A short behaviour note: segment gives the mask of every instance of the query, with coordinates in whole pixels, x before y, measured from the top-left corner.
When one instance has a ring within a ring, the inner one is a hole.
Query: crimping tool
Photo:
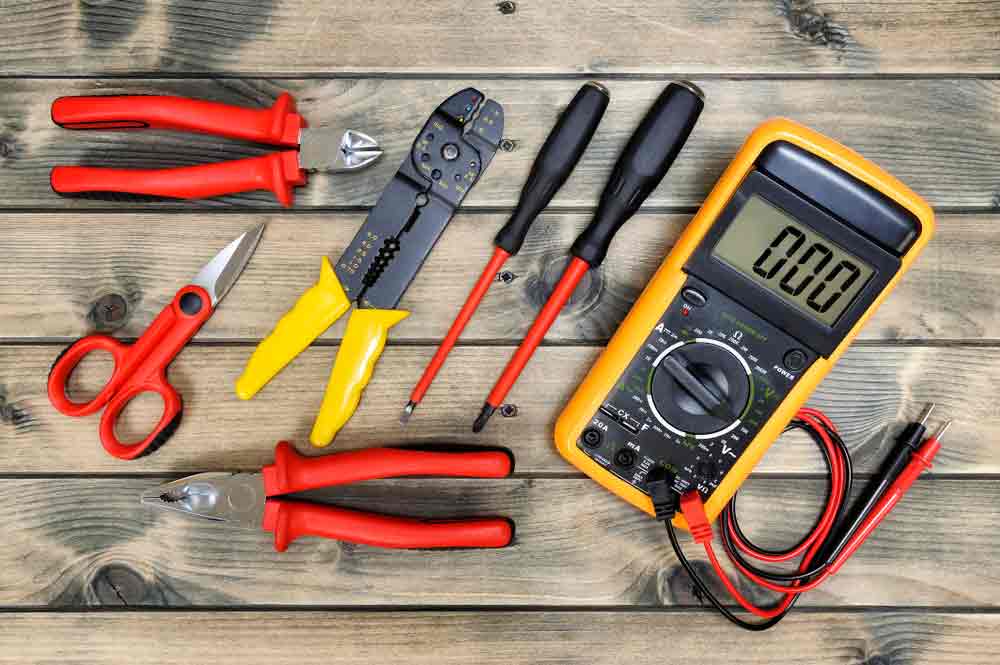
[[[248,400],[352,306],[356,304],[341,343],[321,407],[309,440],[317,447],[327,446],[354,412],[386,342],[388,330],[410,313],[395,308],[461,202],[493,159],[503,136],[503,107],[471,87],[447,98],[428,119],[406,158],[334,268],[324,256],[319,279],[278,322],[272,333],[259,344],[236,383],[236,393]]]

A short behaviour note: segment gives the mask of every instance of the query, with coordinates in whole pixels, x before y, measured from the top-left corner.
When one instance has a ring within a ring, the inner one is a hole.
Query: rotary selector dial
[[[647,401],[655,417],[665,428],[678,435],[707,439],[726,434],[737,427],[751,397],[752,385],[750,365],[735,349],[720,341],[708,337],[675,343],[663,351],[653,362],[651,379],[647,385]]]

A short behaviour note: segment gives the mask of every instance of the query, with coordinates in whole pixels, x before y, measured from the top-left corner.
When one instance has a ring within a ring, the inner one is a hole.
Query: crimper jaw
[[[243,527],[261,527],[266,496],[262,476],[258,473],[243,473],[211,472],[198,474],[166,483],[143,492],[140,502],[144,505],[180,513],[212,521],[224,522]]]

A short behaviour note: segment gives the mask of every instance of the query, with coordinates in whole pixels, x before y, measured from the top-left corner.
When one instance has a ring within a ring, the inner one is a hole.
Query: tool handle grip
[[[151,381],[143,384],[127,382],[120,391],[114,395],[101,417],[99,431],[103,447],[112,456],[125,460],[130,460],[153,453],[169,440],[180,424],[183,413],[182,397],[173,386],[168,383],[164,372]],[[163,411],[159,420],[151,432],[137,442],[122,442],[115,431],[116,422],[121,413],[131,401],[143,393],[157,393],[163,401]]]
[[[310,442],[317,447],[324,447],[330,444],[336,435],[353,414],[359,404],[362,392],[369,382],[378,359],[383,351],[390,328],[408,316],[409,312],[400,310],[358,309],[352,312],[342,341],[339,348],[321,406],[310,435]]]
[[[394,448],[375,448],[342,452],[319,457],[303,457],[286,441],[277,443],[274,463],[262,469],[266,496],[274,496],[370,480],[410,476],[432,476],[483,478],[503,478],[512,474],[514,463],[512,455],[508,451],[493,449],[477,451],[448,452]]]
[[[123,372],[130,346],[106,335],[89,335],[75,341],[64,349],[52,364],[47,381],[47,391],[50,402],[60,413],[73,417],[81,417],[95,413],[106,405],[125,379]],[[86,402],[76,402],[70,399],[66,389],[70,377],[79,363],[88,355],[95,351],[101,351],[109,353],[113,359],[114,367],[107,382],[94,398]]]
[[[139,170],[75,166],[58,166],[52,169],[50,176],[51,187],[57,193],[64,195],[90,194],[95,195],[124,194],[169,198],[196,199],[260,190],[270,190],[282,205],[288,208],[293,202],[293,187],[304,185],[307,179],[304,171],[299,168],[298,151],[282,151],[261,156],[210,164],[176,168]]]
[[[270,109],[252,109],[225,104],[173,96],[141,95],[79,96],[61,97],[52,102],[51,113],[53,122],[66,129],[132,129],[151,128],[204,133],[278,146],[295,147],[299,145],[299,132],[306,124],[303,118],[295,112],[295,102],[288,92],[281,94]]]
[[[321,263],[320,276],[316,283],[304,292],[289,311],[280,319],[273,330],[256,348],[235,385],[237,395],[244,400],[249,400],[288,364],[348,310],[351,305],[328,259],[324,256]]]
[[[421,548],[497,548],[509,545],[514,535],[513,523],[503,518],[489,518],[451,521],[426,521],[381,515],[329,506],[277,499],[268,499],[265,505],[263,529],[273,533],[276,551],[285,551],[290,543],[302,536],[313,536],[380,547],[408,549]]]
[[[633,215],[662,180],[682,148],[695,125],[704,105],[700,92],[690,84],[671,83],[661,94],[647,113],[621,153],[601,197],[594,219],[573,244],[571,252],[594,268],[602,262],[616,233]]]
[[[560,116],[535,159],[527,181],[523,188],[516,208],[508,222],[499,230],[494,243],[512,256],[519,251],[530,227],[539,213],[546,207],[571,174],[590,142],[607,108],[610,98],[606,89],[595,83],[589,82],[583,85]]]

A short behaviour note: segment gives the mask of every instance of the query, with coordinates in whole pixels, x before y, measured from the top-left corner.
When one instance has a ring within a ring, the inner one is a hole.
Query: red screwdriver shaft
[[[496,247],[492,256],[471,291],[449,330],[411,393],[408,403],[400,419],[405,424],[415,408],[422,400],[455,344],[504,264],[511,254],[500,247]]]
[[[474,432],[481,431],[492,414],[501,404],[566,303],[585,274],[590,270],[591,266],[582,259],[574,257],[562,274],[552,293],[534,321],[518,349],[509,362],[487,398],[482,411],[472,427]]]

